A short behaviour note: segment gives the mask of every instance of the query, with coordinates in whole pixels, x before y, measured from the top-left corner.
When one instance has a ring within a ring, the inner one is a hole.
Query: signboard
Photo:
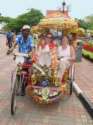
[[[68,12],[69,11],[65,11],[64,13],[60,10],[48,10],[47,13],[46,17],[49,18],[62,17],[69,17]]]

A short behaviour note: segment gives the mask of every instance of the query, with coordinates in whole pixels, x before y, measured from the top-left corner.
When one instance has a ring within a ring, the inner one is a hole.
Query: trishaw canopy
[[[64,13],[58,10],[59,11],[52,11],[52,14],[49,15],[49,12],[47,15],[43,20],[42,18],[39,24],[39,27],[42,28],[56,29],[63,30],[67,30],[65,29],[69,30],[67,29],[71,30],[73,28],[74,29],[78,28],[78,23],[75,19],[70,17],[68,14],[68,12],[64,12]]]
[[[77,29],[73,29],[72,28],[71,33],[74,33],[80,36],[86,35],[85,34],[85,29],[81,28],[75,28]]]

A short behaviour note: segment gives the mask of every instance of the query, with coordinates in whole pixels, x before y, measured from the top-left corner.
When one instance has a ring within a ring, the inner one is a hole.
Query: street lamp
[[[63,13],[65,12],[65,8],[66,2],[64,0],[62,3],[63,11],[62,9]]]

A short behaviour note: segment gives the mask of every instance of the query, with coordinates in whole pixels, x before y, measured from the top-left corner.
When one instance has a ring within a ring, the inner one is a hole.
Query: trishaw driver
[[[20,35],[17,36],[16,39],[15,43],[13,47],[10,51],[11,52],[14,50],[17,45],[18,45],[19,52],[21,53],[28,54],[30,55],[30,51],[31,53],[33,48],[32,40],[32,36],[30,34],[30,26],[28,25],[24,25],[22,28]],[[25,88],[22,87],[21,95],[24,96],[25,94]],[[23,84],[23,86],[24,86],[24,85]]]
[[[32,36],[30,34],[30,26],[28,25],[24,25],[21,30],[21,31],[20,35],[17,35],[15,43],[12,49],[10,50],[13,51],[14,50],[17,45],[18,45],[19,52],[21,53],[25,53],[26,54],[31,52],[33,47],[32,40]]]

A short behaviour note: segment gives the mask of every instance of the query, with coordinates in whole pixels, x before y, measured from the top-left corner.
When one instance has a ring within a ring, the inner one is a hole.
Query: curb
[[[74,81],[73,84],[73,88],[77,96],[80,100],[88,112],[93,119],[93,105],[89,99],[88,97],[87,99],[87,97],[84,93]]]

